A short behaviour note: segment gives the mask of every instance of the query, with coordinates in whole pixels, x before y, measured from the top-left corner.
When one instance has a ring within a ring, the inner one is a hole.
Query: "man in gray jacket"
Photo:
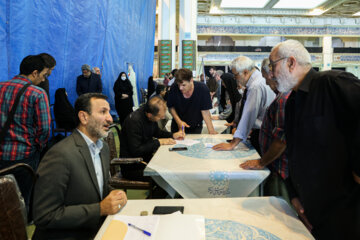
[[[126,194],[120,190],[111,191],[108,185],[110,161],[109,147],[100,139],[107,136],[112,119],[109,104],[106,96],[98,93],[88,93],[79,97],[75,104],[75,111],[77,115],[78,126],[71,135],[54,146],[47,152],[38,168],[38,179],[35,185],[33,209],[34,221],[36,228],[33,239],[93,239],[106,216],[117,213],[127,202]]]

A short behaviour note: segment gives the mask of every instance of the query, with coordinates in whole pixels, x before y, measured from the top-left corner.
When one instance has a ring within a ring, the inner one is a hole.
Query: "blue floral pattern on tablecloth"
[[[229,172],[221,171],[210,171],[210,172],[209,176],[211,185],[212,186],[208,187],[208,193],[213,196],[215,197],[222,196],[229,196],[231,192],[230,191],[230,179]]]
[[[240,223],[235,221],[227,220],[205,219],[205,224],[206,240],[281,240],[280,238],[273,234],[257,227]]]
[[[211,148],[206,148],[206,143],[213,144],[213,145],[224,142],[226,141],[224,139],[203,138],[199,139],[193,139],[201,142],[190,146],[186,146],[182,144],[176,144],[175,147],[186,147],[189,149],[186,151],[178,151],[177,153],[184,156],[203,159],[225,159],[244,158],[252,155],[256,153],[256,151],[250,144],[246,143],[247,148],[240,151],[235,150],[233,151],[216,151]]]

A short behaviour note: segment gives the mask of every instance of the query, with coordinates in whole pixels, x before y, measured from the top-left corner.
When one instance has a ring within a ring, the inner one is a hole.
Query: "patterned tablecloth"
[[[239,167],[240,163],[252,159],[256,159],[260,157],[254,148],[249,144],[241,144],[231,151],[215,151],[211,149],[212,145],[223,142],[227,139],[232,139],[232,135],[228,134],[209,135],[205,134],[199,135],[195,134],[185,136],[199,142],[191,146],[187,146],[187,151],[170,152],[168,148],[174,146],[161,146],[152,159],[145,170],[144,175],[152,176],[157,183],[172,195],[175,191],[185,198],[243,197],[248,196],[269,174],[269,170],[245,170]],[[185,146],[178,143],[176,146]]]
[[[184,214],[193,214],[200,215],[205,217],[205,230],[206,240],[251,240],[255,239],[260,240],[310,240],[314,239],[304,226],[290,207],[284,200],[274,197],[253,197],[249,198],[188,199],[165,199],[143,200],[129,200],[127,204],[122,211],[118,215],[139,216],[141,212],[146,212],[150,215],[155,206],[184,206]],[[108,216],[106,220],[96,236],[95,240],[100,240],[114,216]]]

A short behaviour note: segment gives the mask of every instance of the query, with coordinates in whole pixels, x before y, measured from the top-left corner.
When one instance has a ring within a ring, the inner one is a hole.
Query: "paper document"
[[[181,214],[177,213],[166,215],[161,215],[158,230],[156,234],[156,240],[205,240],[205,220],[203,216],[197,215],[187,215]]]
[[[159,216],[132,216],[116,215],[109,225],[107,229],[102,238],[102,240],[144,240],[152,240],[156,239],[155,237],[157,230],[159,222]],[[151,233],[151,236],[148,236],[141,231],[133,227],[128,227],[128,223],[132,224],[139,228]]]
[[[200,141],[191,139],[186,139],[182,140],[176,140],[176,144],[180,144],[188,146],[191,146],[195,144],[200,143]]]

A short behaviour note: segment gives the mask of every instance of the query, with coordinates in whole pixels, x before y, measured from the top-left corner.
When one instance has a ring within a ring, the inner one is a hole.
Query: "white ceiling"
[[[256,0],[258,1],[250,0],[198,0],[198,14],[223,15],[244,15],[248,16],[250,15],[254,16],[258,15],[275,16],[300,16],[304,17],[308,16],[317,15],[316,12],[321,14],[318,16],[331,17],[360,17],[353,14],[360,12],[360,0]],[[254,2],[258,3],[257,6]]]

